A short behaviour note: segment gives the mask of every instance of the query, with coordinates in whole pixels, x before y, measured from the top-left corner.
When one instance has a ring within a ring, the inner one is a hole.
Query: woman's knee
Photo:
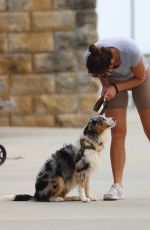
[[[150,125],[149,121],[150,113],[150,109],[144,109],[146,110],[139,111],[139,113],[142,123],[144,131],[149,140],[150,140]]]
[[[111,129],[111,134],[113,139],[122,140],[120,139],[125,140],[126,134],[126,109],[107,109],[106,114],[106,116],[111,117],[115,117],[116,121],[116,125],[115,127]]]
[[[126,137],[126,133],[127,133],[126,127],[114,127],[111,132],[112,137],[113,139],[122,140],[124,141]]]

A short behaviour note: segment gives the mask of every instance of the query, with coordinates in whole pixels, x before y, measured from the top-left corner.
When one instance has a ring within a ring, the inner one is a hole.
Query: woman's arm
[[[106,79],[99,78],[100,81],[103,87],[108,87],[109,85],[109,83],[107,79],[105,78]]]
[[[117,83],[116,86],[118,90],[116,92],[116,90],[114,86],[112,85],[108,86],[108,87],[104,93],[104,99],[107,101],[111,100],[115,95],[117,92],[118,91],[120,91],[133,88],[139,85],[144,81],[146,76],[146,72],[143,60],[141,60],[139,64],[137,66],[133,67],[132,68],[133,73],[133,77],[130,79],[120,83]]]
[[[109,85],[109,83],[107,79],[105,78],[106,79],[99,78],[100,82],[101,82],[102,86],[101,96],[103,96],[105,93]]]
[[[144,81],[146,76],[146,72],[143,60],[141,59],[140,63],[137,66],[133,67],[132,66],[133,77],[130,79],[126,81],[116,84],[116,85],[118,89],[118,91],[120,91],[133,88],[139,85]]]

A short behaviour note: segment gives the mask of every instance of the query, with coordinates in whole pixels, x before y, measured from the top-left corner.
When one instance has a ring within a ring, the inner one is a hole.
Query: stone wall
[[[96,14],[95,10],[96,0],[0,0],[0,79],[4,84],[4,88],[0,90],[0,95],[3,99],[12,98],[16,103],[16,107],[11,109],[0,109],[0,126],[39,126],[48,127],[63,126],[67,127],[69,126],[78,127],[82,126],[91,114],[93,105],[97,99],[98,84],[87,75],[83,59],[83,55],[89,44],[97,40],[96,26]]]

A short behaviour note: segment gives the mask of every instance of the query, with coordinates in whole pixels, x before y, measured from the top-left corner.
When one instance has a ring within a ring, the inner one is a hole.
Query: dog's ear
[[[96,125],[92,125],[94,124],[91,122],[89,123],[88,123],[84,130],[84,132],[83,132],[85,136],[86,136],[93,140],[97,141],[98,136],[96,130]]]
[[[84,130],[84,135],[90,136],[91,137],[95,135],[95,134],[96,120],[91,120],[87,125]]]
[[[85,135],[89,134],[92,130],[92,124],[90,123],[88,123],[84,130],[84,135]]]
[[[88,130],[88,126],[87,125],[84,129],[84,135],[86,135]]]

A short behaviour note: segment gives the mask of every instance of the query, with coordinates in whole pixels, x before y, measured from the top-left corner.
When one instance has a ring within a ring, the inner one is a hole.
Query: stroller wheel
[[[0,146],[0,165],[1,165],[5,162],[6,158],[6,152],[5,148],[1,145]]]

